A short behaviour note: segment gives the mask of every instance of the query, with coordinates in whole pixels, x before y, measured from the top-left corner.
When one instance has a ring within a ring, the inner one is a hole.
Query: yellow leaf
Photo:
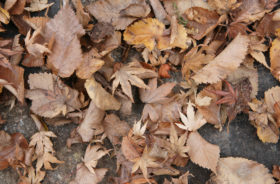
[[[5,23],[3,24],[8,24],[10,20],[10,16],[8,11],[7,11],[1,7],[0,8],[0,22]]]

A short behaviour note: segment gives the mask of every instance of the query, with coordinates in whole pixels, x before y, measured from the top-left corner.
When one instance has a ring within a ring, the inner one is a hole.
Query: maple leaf
[[[94,78],[93,77],[91,78],[86,80],[85,84],[85,88],[86,88],[88,94],[97,107],[103,110],[119,110],[121,106],[120,102],[119,102],[109,93],[97,82],[96,82]]]
[[[149,89],[141,89],[139,90],[140,96],[141,101],[145,103],[146,103],[143,110],[142,115],[142,116],[144,120],[149,116],[152,121],[156,121],[160,118],[161,110],[161,104],[168,102],[169,98],[165,96],[172,92],[171,91],[175,85],[175,83],[166,83],[162,85],[159,87],[157,87],[157,80],[155,77],[154,79],[150,79],[148,85]]]
[[[63,77],[68,77],[72,75],[75,69],[81,64],[82,60],[82,55],[81,46],[78,38],[80,38],[85,32],[80,23],[73,10],[68,6],[61,9],[55,16],[54,18],[47,22],[43,32],[44,32],[44,36],[47,41],[50,41],[54,39],[54,45],[52,49],[52,53],[48,57],[47,62],[47,66],[60,76]]]
[[[219,146],[211,144],[201,137],[199,133],[195,131],[196,132],[191,132],[189,136],[187,141],[188,153],[190,157],[191,161],[205,168],[210,169],[215,173],[216,173],[216,169],[220,155],[220,151]]]
[[[44,168],[48,170],[52,170],[54,169],[51,165],[51,163],[58,163],[56,164],[64,163],[64,162],[59,160],[53,155],[55,152],[53,148],[53,145],[50,139],[50,137],[56,137],[56,136],[53,132],[49,131],[42,131],[35,133],[31,138],[31,140],[29,144],[30,147],[34,147],[37,160],[36,167],[36,171],[39,171],[43,166],[44,164]]]
[[[147,5],[145,1],[141,0],[110,0],[102,1],[104,0],[99,0],[95,2],[94,2],[87,6],[89,13],[93,15],[98,21],[99,22],[103,22],[110,23],[118,30],[122,30],[124,29],[130,24],[138,18],[136,17],[146,17],[149,13],[151,8]]]
[[[159,167],[160,167],[160,164],[156,162],[157,160],[157,159],[150,156],[149,153],[148,149],[146,146],[142,154],[142,156],[137,158],[133,160],[134,164],[131,172],[133,173],[135,172],[140,168],[144,177],[147,181],[149,181],[148,177],[148,173],[147,168],[150,167],[154,168]]]
[[[62,113],[64,115],[69,112],[73,111],[81,107],[81,103],[78,97],[78,93],[76,90],[72,89],[64,84],[62,82],[58,77],[52,74],[46,73],[39,73],[35,74],[30,74],[28,82],[31,89],[26,91],[26,98],[32,99],[32,104],[30,109],[36,114],[40,115],[40,116],[52,118]]]
[[[84,164],[92,174],[95,174],[94,168],[97,166],[98,160],[104,156],[109,153],[110,150],[103,150],[104,148],[98,145],[91,146],[90,144],[89,144],[86,150],[83,160]]]
[[[20,180],[19,184],[40,184],[44,178],[46,173],[45,171],[40,171],[42,170],[36,171],[35,170],[32,166],[27,168],[27,176],[20,176]]]
[[[30,7],[25,7],[24,9],[31,12],[35,12],[44,10],[44,9],[48,8],[54,4],[55,3],[49,3],[48,5],[48,0],[31,0],[30,5]]]
[[[205,124],[207,123],[203,116],[199,111],[195,113],[194,108],[194,104],[193,104],[190,102],[189,101],[187,108],[187,116],[186,116],[182,113],[179,110],[180,116],[180,117],[184,125],[177,123],[175,124],[180,128],[189,131],[195,131],[197,130]]]
[[[220,158],[217,168],[217,171],[215,177],[214,175],[210,178],[210,182],[212,183],[219,184],[229,183],[250,184],[261,183],[270,184],[274,184],[275,182],[271,174],[269,174],[269,170],[263,165],[254,161],[245,159],[246,158],[232,157],[228,157],[224,158]]]
[[[236,70],[243,61],[247,53],[247,49],[249,42],[249,40],[247,36],[238,35],[224,50],[207,65],[196,73],[192,78],[194,79],[196,83],[200,84],[201,83],[214,83],[226,78],[230,73]]]
[[[105,113],[105,111],[98,108],[92,100],[87,110],[86,111],[85,116],[81,123],[77,129],[77,131],[81,137],[84,142],[88,142],[92,139],[94,135],[98,135],[104,132],[104,130],[102,126],[102,121],[104,117]]]
[[[139,121],[134,123],[132,130],[133,135],[141,137],[144,137],[144,134],[146,130],[147,125],[147,121],[142,127],[141,125],[142,123],[141,118]]]
[[[151,70],[143,68],[139,62],[134,61],[127,64],[128,65],[121,66],[121,68],[114,73],[111,77],[111,79],[114,79],[112,86],[113,88],[113,94],[114,92],[118,86],[120,84],[123,91],[130,99],[133,103],[134,102],[131,89],[131,85],[138,86],[136,87],[143,88],[148,88],[148,86],[144,83],[142,79],[156,77],[157,73]]]

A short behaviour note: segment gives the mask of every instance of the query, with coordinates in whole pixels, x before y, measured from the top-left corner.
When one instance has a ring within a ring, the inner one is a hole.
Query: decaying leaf
[[[97,107],[103,110],[119,110],[121,105],[120,102],[119,102],[109,93],[97,82],[96,82],[94,78],[93,77],[91,78],[86,80],[85,84],[85,88],[86,88],[88,94]]]
[[[215,173],[216,173],[216,169],[220,155],[220,150],[219,146],[211,144],[201,137],[199,133],[195,131],[196,132],[191,132],[187,140],[188,153],[190,157],[191,161],[205,168],[210,169]]]
[[[150,10],[149,6],[147,5],[145,0],[110,0],[102,1],[104,0],[99,0],[95,2],[94,2],[87,6],[88,11],[100,22],[105,22],[110,23],[118,30],[122,30],[124,29],[135,20],[139,17],[145,17],[149,14]],[[127,16],[125,15],[128,14]]]
[[[52,118],[61,114],[65,115],[67,113],[78,109],[82,106],[80,101],[78,98],[78,92],[62,83],[62,81],[56,76],[52,74],[46,73],[38,73],[36,74],[30,74],[28,82],[30,89],[26,91],[26,97],[32,100],[31,110],[36,114],[41,116],[46,117]]]
[[[78,38],[80,38],[85,32],[74,12],[68,5],[59,11],[54,18],[47,22],[46,26],[44,30],[44,36],[47,41],[54,39],[54,45],[52,49],[52,53],[48,57],[47,63],[49,68],[62,77],[68,77],[72,75],[75,69],[81,64],[82,60],[81,46]]]
[[[44,165],[44,168],[48,170],[52,170],[54,169],[51,165],[51,163],[54,163],[59,164],[64,163],[64,162],[57,159],[54,155],[55,151],[54,152],[52,141],[51,143],[50,137],[56,137],[56,136],[53,132],[49,131],[42,131],[35,133],[31,138],[31,140],[29,144],[30,147],[34,147],[35,149],[35,156],[37,160],[36,167],[36,171],[39,171]]]
[[[217,168],[217,173],[211,177],[210,182],[214,184],[222,184],[226,183],[239,184],[254,184],[258,183],[269,184],[274,184],[275,182],[270,173],[269,175],[269,170],[263,165],[251,160],[248,160],[244,158],[234,157],[227,157],[225,158],[220,158]]]
[[[236,70],[243,61],[247,53],[248,46],[249,42],[249,40],[247,36],[238,35],[224,50],[207,65],[202,69],[197,72],[192,78],[194,79],[196,83],[215,83],[222,79],[224,79],[232,72]]]
[[[131,85],[138,86],[136,87],[143,88],[148,88],[148,87],[144,82],[142,79],[148,78],[152,78],[157,76],[157,73],[151,70],[143,68],[139,62],[134,61],[127,64],[128,65],[121,66],[119,70],[114,73],[111,77],[111,79],[115,78],[112,85],[113,89],[113,94],[114,92],[118,86],[120,84],[123,91],[130,99],[133,103],[134,102],[131,89]]]

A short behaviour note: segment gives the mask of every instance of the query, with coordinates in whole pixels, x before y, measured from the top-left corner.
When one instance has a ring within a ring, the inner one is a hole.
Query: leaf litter
[[[233,157],[220,157],[221,148],[209,142],[200,135],[198,131],[201,127],[208,123],[221,130],[226,123],[230,123],[241,112],[248,114],[250,122],[256,129],[257,136],[263,143],[277,143],[279,139],[280,115],[280,87],[276,86],[266,91],[263,99],[255,97],[259,91],[257,70],[254,66],[255,61],[265,66],[278,81],[280,80],[279,52],[280,48],[280,36],[279,11],[276,0],[263,1],[251,0],[230,1],[210,0],[206,1],[178,0],[98,0],[90,3],[86,6],[79,0],[63,1],[63,5],[54,18],[34,16],[29,12],[39,12],[55,4],[44,0],[8,0],[0,7],[0,31],[4,33],[10,31],[6,25],[11,21],[15,24],[20,34],[11,39],[0,38],[0,93],[10,93],[23,105],[28,105],[32,113],[39,117],[34,119],[39,130],[28,142],[21,133],[15,132],[11,134],[1,130],[0,159],[0,170],[5,169],[10,166],[19,174],[19,183],[30,184],[41,183],[48,174],[47,170],[54,170],[65,162],[56,158],[52,138],[58,138],[42,120],[54,121],[53,125],[74,122],[78,124],[67,140],[67,147],[79,143],[88,144],[82,162],[78,164],[72,184],[101,183],[110,168],[103,168],[99,163],[100,158],[116,157],[117,170],[110,179],[111,183],[122,184],[158,183],[157,175],[172,176],[164,179],[164,183],[188,184],[188,177],[197,177],[188,172],[180,172],[177,167],[185,167],[190,161],[213,172],[208,182],[213,184],[232,183],[236,184],[275,183],[273,177],[280,183],[280,167],[274,164],[272,174],[261,164],[245,158]],[[133,105],[144,104],[141,117],[137,122],[125,121],[121,117],[133,113]],[[176,81],[170,73],[182,73],[181,82]],[[121,58],[115,58],[113,52],[122,48]],[[29,73],[27,68],[40,67],[40,72]],[[131,50],[137,52],[138,56],[128,57]],[[107,138],[111,143],[111,148],[104,144]],[[270,58],[270,64],[266,60],[266,53]],[[2,124],[6,119],[0,118]]]

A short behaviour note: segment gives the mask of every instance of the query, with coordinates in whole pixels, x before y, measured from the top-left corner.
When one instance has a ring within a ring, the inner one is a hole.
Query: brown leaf
[[[279,183],[280,177],[280,167],[276,165],[273,165],[273,170],[272,171],[273,177],[277,179]]]
[[[25,7],[24,9],[30,12],[35,12],[44,10],[44,9],[48,8],[54,4],[55,3],[49,3],[49,5],[47,0],[31,0],[30,5],[29,7]]]
[[[15,167],[21,167],[20,164],[24,164],[25,154],[25,150],[26,152],[28,147],[28,143],[27,141],[21,133],[15,133],[11,135],[2,130],[1,132],[0,130],[0,138],[1,142],[0,145],[0,170],[2,170],[10,166]]]
[[[52,118],[61,114],[65,115],[67,113],[75,110],[81,108],[81,103],[78,98],[78,92],[62,83],[62,81],[56,76],[51,74],[45,73],[39,73],[35,74],[30,74],[28,82],[31,89],[26,91],[26,98],[32,99],[32,104],[30,109],[36,114],[40,115],[40,116]]]
[[[271,71],[272,75],[279,81],[280,81],[280,67],[279,62],[280,64],[279,60],[280,56],[279,52],[280,54],[280,39],[278,38],[277,38],[273,40],[272,45],[270,49],[270,55]]]
[[[129,16],[124,16],[119,12],[124,11],[130,6],[132,5],[136,6],[137,5],[143,6],[146,9],[144,17],[148,15],[150,11],[149,7],[144,0],[109,0],[105,1],[101,0],[97,0],[99,1],[94,2],[87,6],[88,11],[100,22],[103,22],[110,23],[114,26],[116,30],[123,30],[130,24],[135,20],[138,15],[138,12],[134,12],[136,13],[136,17],[134,17],[130,14]]]
[[[56,40],[52,49],[52,53],[48,57],[47,63],[49,68],[50,68],[61,77],[68,77],[72,75],[75,69],[81,64],[82,60],[82,55],[81,46],[78,38],[80,38],[85,32],[80,23],[73,10],[68,6],[66,6],[59,11],[54,18],[47,22],[46,26],[44,30],[44,36],[48,42],[52,39]]]
[[[0,57],[3,57],[0,60],[0,84],[2,85],[9,90],[12,94],[16,96],[18,100],[22,103],[24,103],[24,78],[23,80],[24,69],[18,66],[10,64],[8,60],[1,54],[0,53]]]
[[[123,91],[130,99],[133,103],[134,102],[132,94],[131,85],[138,86],[136,87],[143,88],[148,88],[148,87],[144,82],[142,79],[156,77],[157,73],[152,70],[147,69],[143,68],[141,64],[137,61],[133,61],[123,66],[111,76],[111,79],[115,78],[112,85],[113,89],[113,94],[114,92],[118,86],[120,84]]]
[[[110,142],[114,145],[120,144],[120,137],[123,137],[127,135],[130,129],[130,128],[127,122],[125,121],[121,121],[118,116],[117,116],[114,114],[107,114],[102,124],[107,137],[109,138]]]
[[[187,140],[187,146],[189,149],[188,153],[190,157],[191,161],[205,168],[210,169],[215,173],[216,173],[216,169],[220,155],[220,150],[219,146],[211,144],[201,137],[199,133],[197,132],[191,132]]]
[[[274,184],[275,182],[270,173],[269,175],[269,170],[263,165],[251,160],[248,160],[244,158],[232,157],[228,157],[224,158],[220,158],[217,169],[217,173],[210,178],[210,182],[214,184],[234,183],[247,184],[254,184],[259,183],[270,184]]]
[[[159,76],[163,78],[170,78],[171,77],[169,73],[168,73],[171,68],[169,64],[164,64],[160,66],[159,71]]]
[[[109,37],[113,35],[114,33],[114,27],[109,23],[101,22],[97,22],[99,23],[95,24],[91,31],[89,33],[90,39],[95,43],[100,43],[102,41],[107,37]]]
[[[167,16],[167,14],[160,1],[158,0],[149,0],[154,12],[155,16],[159,21],[164,22]]]
[[[215,83],[222,79],[224,79],[231,73],[236,70],[243,61],[247,53],[247,49],[249,41],[249,40],[247,36],[238,35],[218,56],[202,69],[197,72],[192,78],[194,79],[196,83]]]
[[[96,82],[94,78],[93,77],[91,78],[86,80],[85,84],[85,88],[86,88],[88,94],[97,107],[103,110],[119,110],[121,105],[120,102],[119,102],[109,93],[97,82]]]
[[[97,107],[93,101],[91,101],[91,102],[88,109],[87,110],[85,116],[83,120],[77,129],[77,131],[80,135],[81,136],[83,141],[85,142],[89,142],[93,137],[94,135],[98,135],[104,132],[104,130],[101,123],[104,117],[105,113],[106,112],[102,110]]]
[[[9,8],[9,11],[11,15],[19,15],[23,13],[26,2],[26,0],[17,0],[11,8]]]
[[[88,24],[91,18],[88,12],[84,11],[84,8],[82,3],[81,0],[72,0],[72,2],[75,7],[77,16],[79,20],[79,22],[84,26],[82,27],[86,27]]]
[[[122,152],[126,159],[130,160],[131,161],[132,161],[137,158],[140,157],[140,154],[133,145],[130,141],[128,137],[126,136],[122,138],[121,148]]]

